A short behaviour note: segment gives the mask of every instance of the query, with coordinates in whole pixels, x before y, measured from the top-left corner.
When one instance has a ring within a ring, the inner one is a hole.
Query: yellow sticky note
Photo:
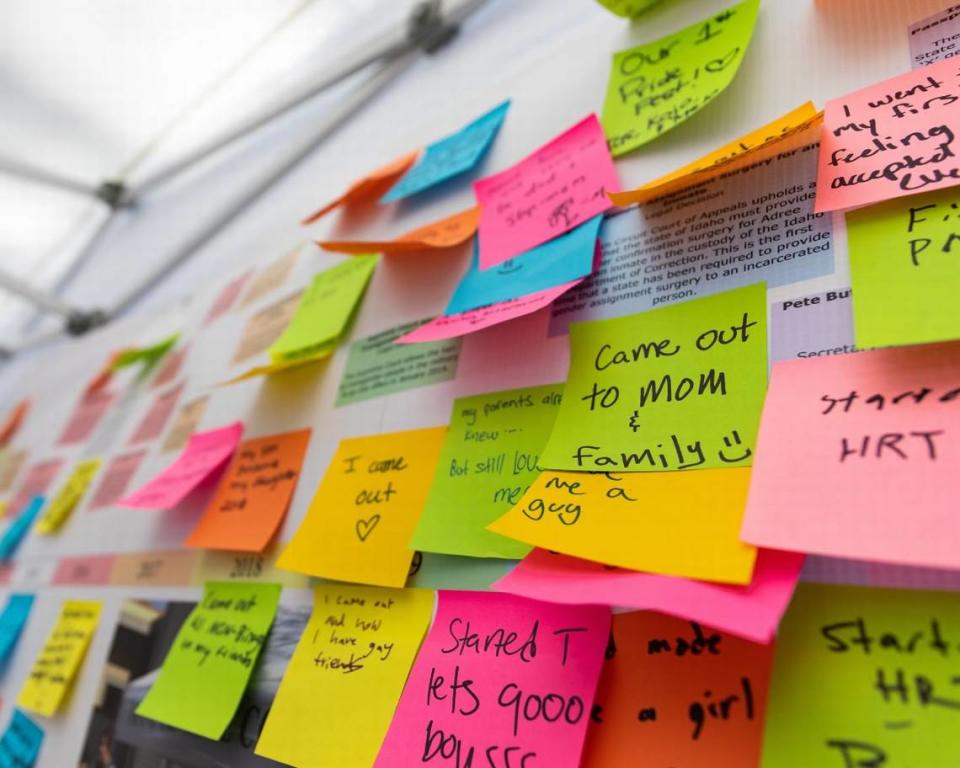
[[[298,531],[278,560],[278,567],[325,578],[383,586],[402,587],[406,581],[413,554],[409,543],[424,505],[446,432],[446,426],[342,440]]]
[[[542,548],[609,565],[665,575],[744,585],[751,581],[757,549],[740,541],[739,535],[750,478],[750,468],[720,468],[688,472],[620,473],[542,472],[525,496],[505,515],[488,526],[489,530]]]
[[[420,589],[392,590],[369,587],[328,585],[314,588],[314,610],[287,667],[256,748],[256,754],[300,768],[322,768],[328,766],[373,766],[411,667],[430,622],[434,601],[434,592]]]
[[[40,534],[49,534],[59,529],[80,502],[101,465],[102,459],[96,458],[79,462],[74,468],[72,473],[47,506],[36,526],[36,531]]]
[[[17,706],[43,716],[51,716],[56,713],[67,693],[82,662],[99,620],[101,604],[95,601],[64,601],[58,619],[34,663],[33,667],[17,698]]]

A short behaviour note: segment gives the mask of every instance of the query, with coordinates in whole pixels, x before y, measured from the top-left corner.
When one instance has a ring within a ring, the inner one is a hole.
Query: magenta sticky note
[[[436,618],[413,667],[375,764],[376,768],[409,768],[414,765],[471,766],[574,768],[578,765],[610,629],[610,610],[605,607],[550,604],[505,594],[458,591],[439,591]]]
[[[727,585],[632,571],[599,564],[536,548],[510,573],[490,586],[496,590],[538,599],[562,603],[600,604],[645,610],[654,610],[681,618],[707,624],[755,642],[766,643],[772,640],[797,583],[805,556],[796,553],[761,549],[758,553],[752,582],[746,586]]]
[[[620,190],[619,182],[602,127],[595,114],[591,114],[520,162],[504,171],[476,181],[473,187],[482,210],[478,233],[480,269],[487,269],[565,233],[612,207],[606,193]]]
[[[193,434],[177,459],[153,479],[115,504],[120,507],[150,509],[169,509],[175,506],[209,476],[228,461],[235,451],[244,431],[243,422],[236,422],[225,427]]]

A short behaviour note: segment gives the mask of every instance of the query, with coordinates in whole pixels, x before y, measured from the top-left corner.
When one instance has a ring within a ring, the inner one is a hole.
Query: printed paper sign
[[[453,765],[456,758],[461,766],[487,764],[497,766],[543,765],[552,768],[574,768],[580,765],[580,757],[610,626],[609,609],[596,606],[561,606],[490,593],[445,591],[439,593],[436,618],[412,670],[374,767],[379,768],[404,768],[423,763]]]
[[[954,5],[943,10],[910,26],[909,31],[910,49],[913,67],[917,68],[955,56],[960,52],[960,5]]]
[[[613,156],[620,156],[653,140],[691,117],[725,90],[733,80],[750,43],[759,8],[759,0],[747,0],[665,38],[614,54],[603,111],[603,125]]]
[[[44,736],[43,730],[20,710],[14,709],[10,723],[0,739],[0,765],[15,768],[32,768],[38,759]]]
[[[431,619],[435,593],[423,589],[389,590],[369,587],[328,585],[314,588],[314,609],[289,662],[256,747],[256,754],[302,768],[325,768],[329,766],[372,766],[391,720],[409,672]]]
[[[210,582],[205,585],[203,598],[185,620],[150,689],[135,710],[137,715],[212,739],[220,739],[232,719],[249,680],[276,614],[281,588],[279,584],[259,583]]]
[[[960,536],[951,489],[960,457],[958,398],[960,394],[960,343],[872,351],[775,363],[764,409],[742,535],[745,540],[762,546],[857,559],[952,569],[960,568]]]
[[[306,518],[278,560],[278,567],[325,578],[382,586],[403,587],[414,555],[409,543],[425,501],[435,470],[446,431],[445,427],[432,428],[346,439],[341,442],[308,509]]]
[[[586,471],[633,472],[745,466],[752,462],[753,448],[766,386],[767,357],[765,285],[757,284],[724,293],[622,318],[570,325],[571,363],[563,403],[541,463],[547,468]]]
[[[392,240],[382,241],[318,241],[318,245],[327,250],[355,255],[361,255],[374,253],[385,254],[413,253],[453,247],[464,243],[474,235],[479,224],[480,208],[477,206],[408,232]]]
[[[79,462],[58,492],[51,500],[37,524],[36,529],[39,534],[49,534],[58,530],[81,501],[102,463],[102,459],[96,458]]]

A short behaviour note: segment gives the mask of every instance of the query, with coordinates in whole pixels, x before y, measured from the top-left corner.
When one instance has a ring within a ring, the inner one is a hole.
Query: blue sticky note
[[[34,595],[24,594],[12,594],[8,599],[7,603],[0,617],[0,665],[6,661],[15,645],[30,613],[34,599]]]
[[[20,514],[8,527],[0,538],[0,562],[6,562],[12,558],[37,516],[45,501],[43,496],[35,496],[27,505]]]
[[[498,133],[510,104],[509,99],[455,133],[428,146],[419,161],[405,173],[383,197],[381,203],[394,202],[421,192],[475,167],[489,148]]]
[[[456,314],[540,291],[587,276],[592,272],[602,215],[598,215],[567,233],[486,270],[479,270],[478,251],[476,247],[469,269],[457,287],[445,311],[446,315]]]
[[[0,768],[30,768],[35,765],[37,760],[44,736],[44,731],[19,709],[14,709],[10,723],[0,739]]]

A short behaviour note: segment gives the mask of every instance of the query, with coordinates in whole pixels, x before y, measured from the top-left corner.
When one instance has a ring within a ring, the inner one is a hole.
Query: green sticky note
[[[201,600],[183,623],[152,686],[135,711],[137,715],[212,739],[221,738],[235,714],[276,614],[281,588],[280,584],[241,582],[207,582]]]
[[[411,588],[450,589],[477,591],[488,591],[493,583],[501,579],[517,565],[517,560],[467,557],[417,552],[414,557],[410,575],[406,587]]]
[[[539,458],[559,410],[563,385],[550,385],[504,391],[458,399],[454,402],[451,421],[427,500],[411,543],[412,547],[423,551],[477,557],[521,558],[530,551],[530,546],[486,530],[487,525],[503,515],[518,502],[540,471]]]
[[[395,340],[423,325],[426,321],[414,321],[354,342],[350,347],[345,368],[336,397],[336,407],[450,380],[455,377],[463,338],[459,338],[416,344],[394,344]]]
[[[157,343],[149,346],[124,350],[111,362],[110,369],[116,371],[137,364],[142,364],[146,370],[150,368],[171,349],[175,346],[179,338],[179,334],[174,334]]]
[[[635,18],[641,16],[653,7],[663,1],[661,0],[597,0],[598,3],[616,15],[627,18]]]
[[[688,119],[728,87],[736,74],[750,42],[759,7],[759,0],[747,0],[665,38],[614,54],[602,115],[602,121],[612,155],[618,156],[644,145]]]
[[[906,345],[960,339],[960,314],[957,310],[957,297],[960,292],[960,189],[949,189],[893,200],[846,213],[856,345],[864,347]]]
[[[295,314],[282,334],[269,348],[268,352],[274,362],[288,362],[322,356],[331,352],[337,339],[342,335],[371,276],[378,260],[376,255],[355,256],[315,276],[303,294]]]
[[[957,683],[957,660],[960,653],[960,615],[956,593],[801,584],[779,629],[772,680],[767,705],[763,746],[762,768],[795,768],[802,766],[877,768],[918,767],[929,768],[955,768],[960,747],[960,729],[956,728],[960,701]]]
[[[766,287],[762,283],[621,318],[570,324],[571,365],[559,414],[541,461],[545,468],[581,471],[654,471],[751,465],[767,380]]]

